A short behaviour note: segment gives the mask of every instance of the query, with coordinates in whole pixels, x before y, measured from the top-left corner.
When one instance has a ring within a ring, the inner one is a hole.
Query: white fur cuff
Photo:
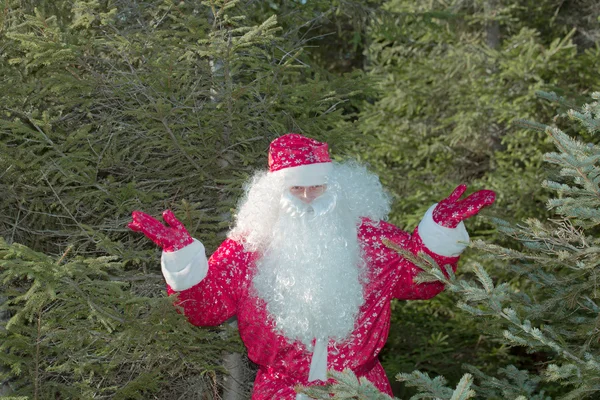
[[[190,288],[196,285],[206,277],[208,270],[208,262],[205,253],[205,249],[202,243],[195,239],[192,243],[179,250],[172,252],[163,252],[161,259],[161,267],[163,275],[168,285],[175,291],[182,291]]]
[[[464,249],[468,246],[469,240],[469,236],[462,221],[456,228],[448,228],[440,225],[435,222],[432,215],[433,211],[437,205],[437,203],[429,208],[418,227],[419,234],[425,246],[431,251],[442,256],[451,257],[455,257],[461,254]]]

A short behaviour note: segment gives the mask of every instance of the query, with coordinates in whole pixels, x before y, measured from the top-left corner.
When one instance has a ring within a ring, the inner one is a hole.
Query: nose
[[[312,202],[313,199],[314,201],[315,196],[310,192],[308,187],[303,190],[302,190],[300,198],[303,202],[308,203]]]

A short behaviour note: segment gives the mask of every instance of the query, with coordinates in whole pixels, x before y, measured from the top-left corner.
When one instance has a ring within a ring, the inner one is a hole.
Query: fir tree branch
[[[74,247],[71,245],[67,247],[67,248],[61,257],[57,262],[57,265],[60,265],[65,258],[72,249]]]
[[[4,108],[12,113],[19,115],[24,116],[29,122],[50,146],[62,157],[67,157],[58,147],[46,134],[36,122],[29,114],[14,109],[8,108]]]
[[[163,125],[169,136],[175,145],[178,149],[194,167],[196,170],[200,171],[201,169],[199,165],[193,159],[182,147],[169,126],[166,120],[166,118],[162,118],[160,121]]]
[[[14,243],[14,239],[16,231],[19,221],[19,219],[21,215],[21,208],[19,208],[17,212],[17,214],[13,227],[10,239],[11,244],[13,241]]]
[[[93,239],[92,238],[88,233],[87,229],[85,229],[73,215],[67,206],[65,205],[60,197],[56,191],[55,191],[53,186],[48,179],[46,175],[43,175],[43,178],[55,196],[57,200],[69,216],[81,230],[89,239]]]
[[[67,277],[62,277],[61,281],[69,285],[83,298],[84,298],[91,309],[103,315],[120,323],[125,323],[124,319],[109,312],[102,307],[95,303],[79,286],[76,282],[71,279]],[[111,330],[114,328],[110,328]]]

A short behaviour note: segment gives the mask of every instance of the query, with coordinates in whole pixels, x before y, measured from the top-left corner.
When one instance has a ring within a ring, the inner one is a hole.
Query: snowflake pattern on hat
[[[269,152],[269,169],[271,173],[286,168],[321,163],[327,163],[331,162],[328,151],[328,144],[323,142],[294,133],[289,133],[278,138],[272,141]]]

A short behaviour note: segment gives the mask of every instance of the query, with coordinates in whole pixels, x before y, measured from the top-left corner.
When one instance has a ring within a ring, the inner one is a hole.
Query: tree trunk
[[[5,331],[5,326],[8,321],[10,317],[8,311],[0,310],[0,331]],[[0,396],[7,396],[11,393],[11,389],[7,382],[0,381]],[[6,297],[0,296],[0,305],[3,305],[6,300]],[[7,367],[1,366],[0,370],[4,369]]]
[[[500,30],[499,24],[496,18],[496,14],[498,7],[498,0],[487,0],[484,4],[484,12],[486,19],[485,29],[486,31],[486,43],[490,48],[494,49],[498,49],[501,43]]]
[[[223,379],[224,392],[223,397],[224,400],[240,400],[244,398],[244,386],[245,366],[242,354],[238,353],[230,353],[225,356],[223,360],[224,367],[229,372]]]
[[[229,60],[217,59],[211,57],[210,61],[212,86],[210,91],[211,95],[211,102],[216,103],[225,102],[229,113],[228,119],[223,125],[223,148],[227,147],[231,138],[231,124],[232,104],[231,92],[232,78],[230,74],[229,64]],[[222,381],[223,389],[223,400],[243,400],[249,397],[245,392],[247,388],[247,382],[250,378],[249,370],[245,361],[245,356],[239,353],[228,353],[223,358],[223,365],[227,372]],[[213,30],[224,29],[228,28],[219,26],[219,21],[216,21],[212,11],[209,15],[209,23],[213,26]],[[231,46],[231,33],[228,31],[226,47],[227,46],[226,58],[228,57]],[[226,322],[237,329],[237,318],[234,317]],[[228,165],[227,161],[223,158],[217,162],[222,168]]]

